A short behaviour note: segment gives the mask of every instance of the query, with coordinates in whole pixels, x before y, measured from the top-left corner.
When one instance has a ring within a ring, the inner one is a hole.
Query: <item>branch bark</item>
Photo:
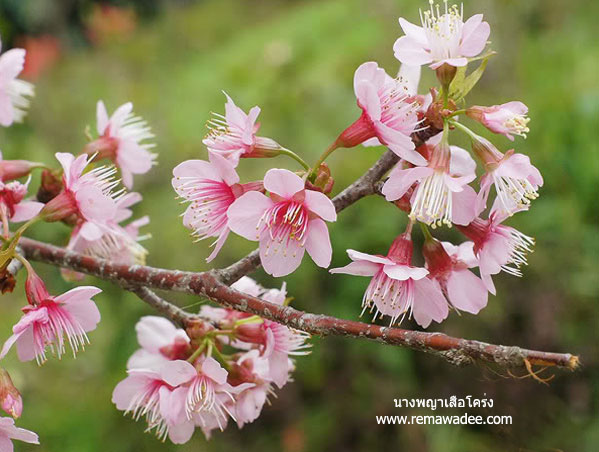
[[[579,358],[570,354],[553,353],[524,349],[519,347],[498,345],[453,337],[440,333],[431,333],[386,327],[303,312],[288,306],[279,306],[233,290],[222,280],[216,271],[197,273],[142,266],[130,266],[117,264],[72,252],[65,249],[26,238],[21,238],[20,246],[24,256],[28,259],[67,268],[110,281],[135,292],[145,301],[173,320],[184,325],[199,316],[184,311],[152,293],[149,289],[156,289],[187,293],[207,298],[223,306],[244,312],[256,314],[262,317],[315,335],[326,336],[332,335],[368,339],[386,344],[405,347],[439,356],[452,364],[462,366],[480,362],[494,363],[501,367],[509,368],[530,365],[553,366],[575,370],[579,364]]]

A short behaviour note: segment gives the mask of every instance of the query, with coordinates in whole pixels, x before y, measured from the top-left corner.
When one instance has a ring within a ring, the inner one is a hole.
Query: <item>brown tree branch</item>
[[[483,342],[451,337],[441,333],[432,333],[393,328],[340,319],[329,316],[306,313],[287,306],[279,306],[233,290],[224,283],[216,272],[193,273],[143,266],[130,266],[117,264],[72,252],[61,248],[22,237],[20,242],[21,250],[27,259],[47,263],[81,272],[110,281],[134,291],[145,301],[182,325],[199,317],[183,311],[152,293],[149,288],[187,293],[207,298],[221,305],[240,311],[254,314],[309,333],[322,336],[334,335],[374,340],[386,344],[406,347],[436,355],[455,365],[466,365],[478,362],[489,362],[505,368],[526,366],[527,362],[532,365],[563,367],[572,370],[577,369],[579,358],[569,354],[551,353],[524,349],[517,347],[488,344]],[[135,285],[146,289],[132,289]]]

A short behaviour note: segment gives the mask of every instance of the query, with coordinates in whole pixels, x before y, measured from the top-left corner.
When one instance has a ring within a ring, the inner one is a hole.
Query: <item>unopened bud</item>
[[[203,338],[208,333],[216,329],[215,327],[207,321],[200,319],[194,319],[187,322],[186,328],[186,332],[190,339],[194,340]]]
[[[21,417],[23,406],[21,395],[14,385],[10,376],[6,370],[0,367],[0,405],[5,412],[15,418]]]
[[[3,182],[27,176],[35,168],[41,166],[41,164],[35,162],[31,162],[26,160],[2,160],[0,163],[0,180]]]

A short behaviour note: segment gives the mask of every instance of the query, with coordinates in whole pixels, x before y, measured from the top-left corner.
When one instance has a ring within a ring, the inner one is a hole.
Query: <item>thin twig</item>
[[[81,272],[114,282],[120,286],[132,288],[138,286],[147,288],[187,293],[207,298],[221,305],[240,311],[254,314],[309,333],[323,336],[334,335],[374,340],[385,344],[405,347],[437,355],[455,365],[466,365],[478,362],[491,362],[505,368],[526,366],[526,359],[531,365],[554,366],[575,370],[579,364],[579,357],[568,354],[552,353],[524,349],[517,347],[488,344],[483,342],[451,337],[441,333],[432,333],[393,328],[340,319],[329,316],[306,313],[287,306],[279,306],[233,290],[220,280],[217,272],[185,272],[145,266],[117,264],[72,252],[65,249],[26,238],[21,238],[20,245],[26,259],[47,263]],[[150,296],[151,303],[156,303],[160,311],[174,320],[183,324],[195,320],[198,316],[164,304],[171,304],[161,299],[157,300]]]

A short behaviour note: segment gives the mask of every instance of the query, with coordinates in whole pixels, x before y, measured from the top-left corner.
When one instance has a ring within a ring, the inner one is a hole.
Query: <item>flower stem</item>
[[[453,118],[451,117],[457,116],[463,114],[465,114],[467,110],[465,109],[459,109],[446,116],[446,119]]]
[[[292,158],[302,165],[306,170],[310,170],[310,166],[298,155],[292,151],[288,149],[284,149],[279,152],[283,155],[284,155],[288,156]]]
[[[452,120],[448,120],[449,124],[450,124],[461,130],[465,133],[470,137],[474,139],[478,139],[478,135],[477,135],[470,129],[459,122]]]
[[[192,354],[187,360],[189,362],[193,364],[194,361],[202,354],[204,350],[207,346],[209,341],[208,339],[204,339],[200,345]]]
[[[426,224],[419,222],[420,227],[424,236],[426,242],[434,240],[434,238],[430,232],[430,231]]]
[[[309,173],[308,176],[310,176],[316,172],[320,166],[332,152],[338,148],[337,143],[338,142],[334,142],[332,145],[327,148],[319,158],[318,160]]]

